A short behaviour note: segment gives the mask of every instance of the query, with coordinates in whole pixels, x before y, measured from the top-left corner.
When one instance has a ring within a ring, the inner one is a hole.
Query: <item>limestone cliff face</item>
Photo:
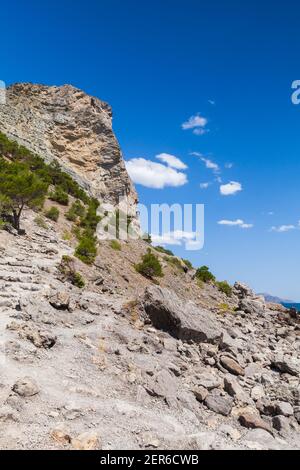
[[[73,176],[76,181],[93,196],[100,200],[114,204],[118,203],[119,197],[128,197],[130,214],[136,215],[137,195],[125,167],[120,148],[112,129],[112,111],[109,105],[97,99],[70,85],[60,86],[47,86],[28,84],[14,84],[7,89],[6,104],[0,106],[0,131],[41,156],[48,162],[57,159],[64,170]]]

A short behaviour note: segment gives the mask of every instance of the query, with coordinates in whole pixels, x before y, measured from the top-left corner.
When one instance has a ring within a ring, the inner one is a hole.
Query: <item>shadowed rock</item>
[[[144,308],[152,323],[157,328],[168,332],[173,336],[184,341],[193,341],[197,343],[207,342],[208,343],[219,343],[222,335],[222,331],[217,321],[209,311],[203,309],[199,309],[196,305],[191,302],[185,303],[177,297],[175,293],[157,286],[152,286],[146,289],[145,294]]]

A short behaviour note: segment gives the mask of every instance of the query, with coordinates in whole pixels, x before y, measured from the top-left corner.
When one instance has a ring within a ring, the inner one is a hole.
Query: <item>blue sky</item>
[[[299,273],[300,257],[298,223],[300,219],[299,196],[300,145],[299,140],[300,107],[291,103],[291,83],[300,78],[299,63],[300,47],[299,36],[300,4],[290,0],[273,2],[221,0],[149,0],[47,1],[34,1],[12,1],[1,6],[0,79],[8,83],[26,81],[57,85],[70,83],[111,103],[114,111],[114,127],[126,160],[141,158],[159,163],[155,156],[164,153],[178,157],[188,168],[184,170],[188,183],[181,186],[155,189],[137,185],[141,203],[205,203],[205,246],[202,251],[185,253],[182,247],[173,247],[176,253],[190,258],[195,265],[208,264],[219,279],[243,280],[259,291],[266,291],[300,301]],[[220,183],[214,181],[216,176],[199,157],[192,156],[191,152],[197,152],[218,165],[223,184],[233,181],[242,184],[242,191],[230,196],[220,195]],[[182,124],[197,114],[207,120],[204,135],[196,135],[192,129],[182,130]],[[219,220],[241,221],[254,227],[218,225]],[[201,189],[200,183],[213,183],[206,189]],[[280,232],[269,229],[288,226]],[[224,168],[227,163],[233,163],[232,168]]]

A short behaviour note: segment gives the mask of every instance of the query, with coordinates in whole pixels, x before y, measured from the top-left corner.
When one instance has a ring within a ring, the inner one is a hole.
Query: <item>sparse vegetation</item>
[[[179,258],[178,258],[174,256],[170,257],[171,256],[166,256],[164,259],[171,265],[177,268],[178,270],[183,271],[183,267],[182,263]]]
[[[97,253],[96,238],[93,232],[88,230],[85,230],[83,234],[80,236],[79,243],[75,251],[75,256],[79,259],[86,264],[90,264],[89,265],[93,263],[96,257]]]
[[[45,212],[46,219],[47,218],[51,220],[56,222],[58,220],[59,216],[59,211],[56,207],[52,206],[48,211]]]
[[[72,234],[70,232],[66,231],[63,234],[62,239],[63,237],[63,240],[67,241],[71,241],[72,239]]]
[[[154,247],[155,250],[161,253],[166,255],[171,256],[172,256],[173,258],[174,254],[172,251],[165,248],[161,246],[158,246]]]
[[[162,277],[163,275],[162,267],[160,262],[157,256],[154,255],[150,249],[149,248],[146,254],[142,256],[142,262],[134,266],[137,272],[150,279],[152,279],[156,277]]]
[[[210,272],[208,267],[206,266],[202,266],[201,268],[197,269],[196,275],[196,279],[200,280],[205,283],[209,283],[210,282],[214,283],[216,280],[215,276]]]
[[[85,215],[85,208],[82,203],[78,200],[76,200],[72,205],[69,210],[65,215],[67,219],[68,220],[74,222],[78,220],[78,218],[83,218]]]
[[[49,199],[58,203],[65,206],[68,206],[69,202],[69,197],[67,193],[65,192],[61,186],[57,186],[54,192],[53,190],[49,195]]]
[[[110,244],[110,246],[113,250],[120,251],[121,251],[122,247],[121,249],[121,244],[116,240],[112,240]]]
[[[193,265],[192,264],[189,260],[185,259],[182,259],[183,263],[186,265],[189,270],[192,270],[193,269]]]
[[[70,282],[70,283],[79,288],[83,288],[85,286],[85,282],[83,277],[80,273],[76,271],[75,266],[75,260],[71,257],[67,255],[64,255],[59,266],[59,270],[62,276],[63,280]]]
[[[227,281],[220,281],[222,282],[217,282],[216,284],[218,288],[221,292],[225,294],[229,297],[233,296],[232,295],[232,288]]]
[[[32,208],[41,208],[44,202],[48,187],[47,183],[44,182],[24,164],[19,162],[7,162],[2,158],[0,161],[0,184],[1,206],[1,218],[11,223],[16,230],[20,231],[20,221],[23,210],[25,206]]]
[[[49,228],[43,216],[37,215],[39,216],[35,217],[34,221],[38,227],[42,228],[46,230]]]

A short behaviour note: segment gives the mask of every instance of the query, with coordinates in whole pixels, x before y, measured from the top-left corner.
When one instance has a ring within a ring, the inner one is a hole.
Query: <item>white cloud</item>
[[[201,190],[202,189],[207,189],[210,185],[212,183],[206,182],[202,183],[200,185]]]
[[[282,225],[277,227],[273,226],[271,229],[271,231],[281,233],[282,233],[297,229],[296,228],[295,225]]]
[[[213,170],[215,172],[219,172],[220,170],[219,165],[211,160],[209,159],[204,157],[200,157],[201,159],[205,164],[206,168]]]
[[[242,191],[242,187],[241,183],[232,181],[230,183],[223,185],[220,186],[220,194],[224,196],[233,195],[241,191]]]
[[[196,115],[192,116],[187,121],[182,124],[182,129],[185,130],[193,130],[194,135],[202,135],[209,131],[206,128],[208,122],[207,119],[203,117],[199,114]]]
[[[169,167],[180,170],[184,170],[188,168],[186,164],[181,161],[180,159],[175,156],[165,153],[164,153],[157,155],[156,158],[164,163],[166,163]]]
[[[231,162],[225,164],[225,166],[226,169],[232,169],[234,165],[232,164],[234,163],[229,163]]]
[[[207,169],[210,169],[217,173],[221,170],[220,169],[219,165],[210,159],[205,157],[204,155],[198,152],[191,152],[190,155],[198,157],[205,165]]]
[[[134,183],[142,185],[149,188],[162,189],[169,186],[172,187],[177,187],[185,185],[188,182],[186,174],[183,173],[159,163],[154,162],[143,158],[135,158],[125,162],[127,170]]]
[[[242,219],[232,220],[225,220],[227,219],[218,221],[219,226],[220,225],[227,226],[237,226],[244,229],[248,229],[253,228],[254,225],[245,223]]]
[[[217,103],[213,100],[209,99],[208,102],[213,106],[217,105],[215,104]]]
[[[200,242],[196,240],[196,232],[188,232],[179,230],[175,230],[177,231],[170,232],[160,235],[151,234],[151,238],[154,245],[171,245],[176,246],[174,245],[180,246],[184,243],[192,244],[193,243],[198,243]]]

